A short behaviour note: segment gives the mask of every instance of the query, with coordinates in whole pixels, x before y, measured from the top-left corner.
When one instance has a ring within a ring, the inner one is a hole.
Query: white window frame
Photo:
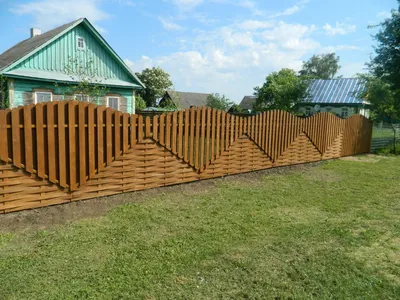
[[[35,91],[34,94],[34,103],[37,104],[38,104],[37,98],[37,94],[50,94],[50,102],[54,101],[53,100],[53,93],[48,91]],[[38,102],[41,103],[46,103],[44,102]]]
[[[83,37],[79,36],[76,37],[77,49],[80,50],[85,50],[86,42],[85,44],[85,39]],[[81,39],[83,43],[83,47],[80,47],[79,44],[79,40]]]
[[[84,102],[90,102],[90,96],[86,94],[74,94],[74,99],[78,101]],[[77,97],[77,96],[82,97],[86,97],[86,100],[78,100]]]
[[[120,110],[120,97],[118,96],[107,96],[107,107],[110,107],[109,103],[110,98],[114,98],[118,100],[118,106],[117,110]],[[116,109],[112,107],[111,107],[111,108]]]

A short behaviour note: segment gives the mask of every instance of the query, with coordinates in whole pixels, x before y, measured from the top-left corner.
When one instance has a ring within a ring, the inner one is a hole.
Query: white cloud
[[[252,13],[254,15],[260,15],[258,16],[264,15],[264,12],[262,10],[258,9],[257,5],[254,1],[248,0],[241,0],[240,2],[239,0],[238,6],[240,6],[249,9]]]
[[[285,16],[289,16],[294,14],[305,8],[306,4],[307,4],[312,0],[303,0],[299,1],[294,5],[288,8],[281,12],[276,13],[269,16],[269,18],[275,18]]]
[[[163,28],[167,30],[183,30],[184,28],[176,23],[175,24],[172,20],[168,20],[160,17],[159,20],[162,24]]]
[[[301,8],[297,5],[295,5],[293,6],[288,8],[282,12],[277,13],[270,16],[270,18],[275,18],[283,16],[288,16],[293,14],[299,11],[300,9]]]
[[[342,66],[340,70],[339,71],[339,75],[341,75],[346,78],[353,77],[360,73],[365,73],[366,71],[366,69],[365,62],[345,62],[341,64]]]
[[[55,27],[82,17],[86,17],[94,24],[102,20],[106,19],[111,16],[97,7],[99,0],[71,0],[67,1],[63,0],[42,0],[40,1],[33,1],[26,3],[17,5],[10,10],[17,15],[32,15],[34,18],[34,26],[46,31]],[[96,26],[101,31],[105,31],[97,26]]]
[[[264,21],[253,20],[249,20],[243,22],[238,25],[241,29],[253,31],[254,30],[270,28],[274,26],[273,23]]]
[[[179,8],[180,10],[185,11],[191,10],[198,6],[204,2],[203,0],[171,0],[173,4]]]
[[[341,51],[356,51],[361,50],[361,48],[357,46],[351,45],[336,45],[338,46],[333,46],[323,47],[320,52],[323,53],[329,53]]]
[[[356,28],[356,25],[351,25],[349,24],[336,22],[336,24],[334,27],[331,25],[327,23],[324,25],[323,29],[324,29],[326,34],[330,36],[340,35],[344,35],[349,34],[355,32]]]
[[[299,24],[292,24],[281,22],[275,22],[270,26],[260,23],[253,23],[249,20],[242,23],[236,23],[210,31],[199,32],[190,40],[185,40],[188,51],[181,51],[158,57],[145,57],[133,62],[127,62],[134,71],[138,72],[147,67],[160,66],[170,74],[177,90],[197,92],[222,92],[235,101],[240,101],[244,95],[252,94],[254,87],[262,83],[269,73],[285,67],[300,70],[305,55],[310,56],[320,48],[319,43],[312,39],[311,35],[315,30],[315,26],[307,26]]]
[[[380,11],[377,15],[378,18],[386,19],[391,17],[391,12],[389,11]]]

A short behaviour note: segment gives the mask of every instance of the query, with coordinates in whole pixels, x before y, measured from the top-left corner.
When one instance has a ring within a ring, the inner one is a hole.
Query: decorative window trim
[[[81,36],[76,36],[76,44],[77,50],[85,50],[86,46],[85,39]],[[79,46],[80,42],[80,40],[82,40],[83,46],[81,47]]]
[[[45,94],[50,94],[50,102],[54,101],[53,100],[53,91],[45,90],[34,90],[34,104],[38,104],[37,99],[37,95],[38,93]],[[43,102],[38,102],[41,103],[45,103]]]
[[[118,100],[118,106],[117,110],[120,110],[120,103],[121,101],[120,96],[109,95],[106,97],[107,101],[107,107],[110,107],[109,103],[110,98],[113,98]],[[116,109],[112,107],[111,107],[111,108]]]

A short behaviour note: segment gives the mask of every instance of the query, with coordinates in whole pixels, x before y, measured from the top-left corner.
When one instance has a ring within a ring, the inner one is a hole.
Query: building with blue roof
[[[340,78],[338,79],[332,79],[326,80],[320,79],[316,79],[312,81],[308,88],[308,96],[304,103],[299,106],[299,111],[303,112],[306,115],[312,115],[318,112],[330,112],[343,118],[348,117],[354,114],[361,114],[367,117],[369,116],[368,103],[364,100],[357,98],[357,96],[365,87],[361,79],[355,78]]]
[[[340,78],[336,79],[327,79],[329,80],[318,79],[312,80],[308,88],[308,95],[302,104],[299,105],[298,110],[305,115],[310,116],[318,112],[330,112],[338,116],[345,118],[355,114],[360,114],[369,117],[369,104],[367,101],[357,98],[357,96],[365,87],[363,81],[357,78]],[[245,96],[240,104],[243,110],[251,113],[253,109],[253,105],[256,101],[256,96]]]

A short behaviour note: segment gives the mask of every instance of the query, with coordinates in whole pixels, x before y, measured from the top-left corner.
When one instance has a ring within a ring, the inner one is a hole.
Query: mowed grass
[[[162,194],[140,202],[119,206],[102,217],[87,219],[37,232],[0,234],[0,299],[400,299],[400,158],[362,157],[356,159],[331,161],[316,167],[305,167],[282,173],[217,181],[216,186],[203,191],[191,189],[187,184],[187,192]]]

